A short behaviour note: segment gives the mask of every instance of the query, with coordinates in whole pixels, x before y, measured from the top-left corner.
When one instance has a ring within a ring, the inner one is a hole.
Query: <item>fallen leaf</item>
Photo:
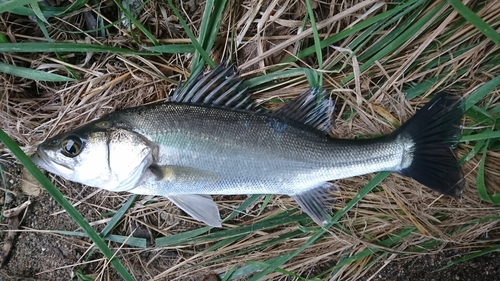
[[[24,194],[31,196],[35,196],[35,197],[40,195],[42,188],[41,186],[26,169],[23,169],[21,173],[21,189]]]

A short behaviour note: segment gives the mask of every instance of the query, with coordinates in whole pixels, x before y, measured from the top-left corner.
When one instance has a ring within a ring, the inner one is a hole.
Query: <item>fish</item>
[[[463,99],[457,95],[445,92],[439,93],[406,122],[390,134],[370,139],[338,139],[331,136],[334,105],[331,97],[320,87],[312,87],[274,111],[270,111],[257,104],[233,66],[220,65],[210,72],[196,74],[182,86],[177,87],[171,97],[164,102],[118,110],[73,130],[60,134],[41,143],[31,158],[41,168],[74,182],[115,192],[127,191],[134,194],[164,196],[193,218],[214,227],[221,227],[220,211],[210,195],[265,194],[284,194],[290,196],[318,225],[323,226],[330,220],[335,199],[333,192],[339,188],[331,181],[382,171],[394,172],[408,177],[444,195],[457,198],[463,193],[463,175],[452,149],[457,145],[461,132],[461,118],[464,112]]]

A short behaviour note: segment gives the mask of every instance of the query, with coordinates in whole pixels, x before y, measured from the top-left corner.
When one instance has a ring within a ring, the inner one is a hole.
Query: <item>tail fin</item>
[[[464,112],[462,99],[458,96],[442,92],[435,97],[397,130],[395,133],[400,134],[406,139],[411,139],[412,143],[411,155],[408,155],[411,160],[411,164],[406,168],[399,171],[399,173],[412,178],[438,192],[457,198],[462,194],[463,188],[462,180],[463,176],[461,169],[451,149],[458,143],[458,139],[461,131],[461,118]]]

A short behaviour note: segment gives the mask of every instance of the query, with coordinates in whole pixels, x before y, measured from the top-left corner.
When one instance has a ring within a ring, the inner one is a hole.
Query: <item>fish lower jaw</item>
[[[48,158],[42,154],[38,153],[35,153],[30,157],[33,162],[40,167],[51,173],[58,175],[66,179],[71,180],[71,178],[73,174],[73,170],[70,168],[62,164],[53,161],[49,162],[45,159]]]

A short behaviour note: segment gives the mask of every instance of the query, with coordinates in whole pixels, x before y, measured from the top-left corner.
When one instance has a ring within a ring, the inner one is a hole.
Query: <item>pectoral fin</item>
[[[321,226],[325,225],[331,218],[331,209],[335,201],[335,197],[330,193],[333,191],[338,189],[338,187],[332,183],[327,182],[315,188],[299,194],[291,195],[292,198],[297,202],[304,212],[306,212],[315,222]]]
[[[154,164],[149,167],[150,171],[155,175],[157,181],[166,181],[187,182],[191,184],[198,184],[200,183],[206,185],[214,183],[218,179],[218,175],[212,172],[195,168],[182,166],[168,165],[158,165]]]
[[[172,195],[162,191],[167,190],[174,185],[177,190],[187,187],[192,191],[200,191],[205,190],[211,185],[217,181],[218,175],[209,171],[189,167],[170,165],[160,165],[152,164],[149,169],[156,179],[158,188],[154,194],[165,196],[181,209],[195,219],[203,222],[211,226],[217,227],[221,227],[221,221],[219,211],[216,204],[209,195],[191,194]]]
[[[173,195],[165,196],[180,208],[196,220],[201,221],[211,226],[217,227],[221,227],[221,220],[218,208],[216,204],[211,197],[208,195],[188,194],[182,195]]]

